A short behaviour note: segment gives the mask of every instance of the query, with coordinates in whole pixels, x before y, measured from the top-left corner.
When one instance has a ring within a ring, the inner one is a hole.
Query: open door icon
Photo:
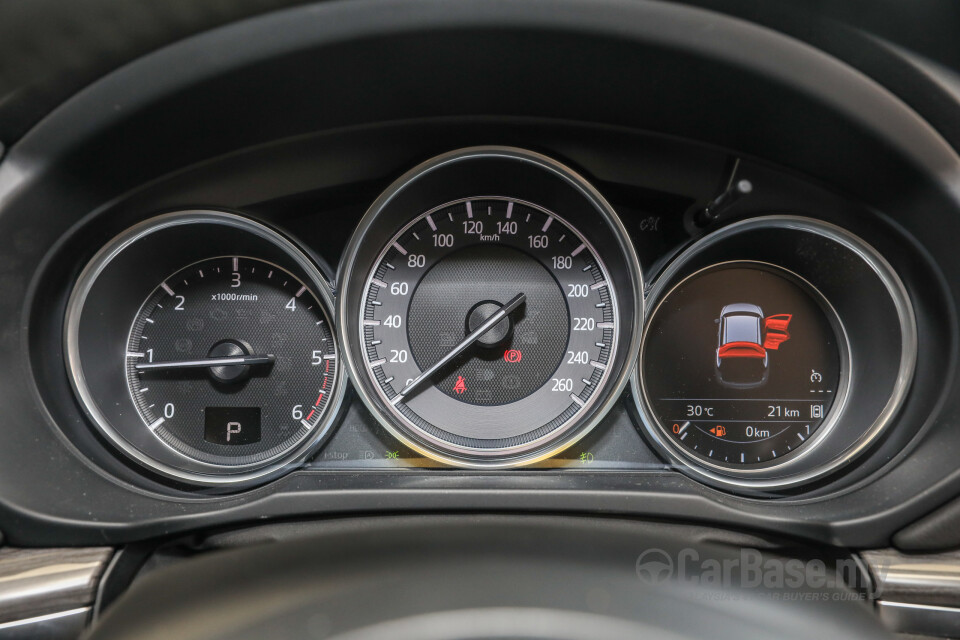
[[[792,318],[792,314],[779,314],[766,317],[763,321],[764,329],[764,337],[763,348],[769,350],[778,350],[780,345],[790,339],[788,328]]]

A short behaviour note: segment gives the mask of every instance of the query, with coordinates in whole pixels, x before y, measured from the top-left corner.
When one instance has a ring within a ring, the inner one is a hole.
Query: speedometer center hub
[[[502,307],[502,302],[521,289],[526,295],[526,303],[484,334],[473,347],[465,351],[434,377],[434,385],[445,395],[459,402],[479,406],[506,405],[528,397],[547,382],[560,365],[569,340],[569,314],[558,282],[539,261],[519,250],[498,244],[477,244],[442,256],[414,287],[407,318],[407,331],[412,357],[419,368],[426,369]]]
[[[466,334],[477,330],[504,306],[500,303],[493,301],[483,301],[475,304],[468,315],[466,323]],[[513,325],[509,317],[504,318],[477,340],[477,345],[490,348],[499,346],[512,332]]]

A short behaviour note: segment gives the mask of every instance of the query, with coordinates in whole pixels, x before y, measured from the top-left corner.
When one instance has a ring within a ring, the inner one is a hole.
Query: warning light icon
[[[522,361],[522,352],[517,349],[511,349],[504,352],[504,360],[509,363],[516,363]]]
[[[727,433],[725,427],[721,425],[718,425],[708,430],[709,432],[719,438],[725,437]]]
[[[466,387],[464,379],[462,376],[458,376],[458,377],[453,389],[457,394],[462,394],[466,391]]]

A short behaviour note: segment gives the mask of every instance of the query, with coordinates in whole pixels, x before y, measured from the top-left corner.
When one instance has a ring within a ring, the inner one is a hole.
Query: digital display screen
[[[704,270],[683,281],[661,301],[649,323],[643,351],[643,382],[648,404],[665,434],[686,451],[717,464],[729,466],[756,465],[789,456],[807,443],[825,420],[840,390],[841,355],[831,311],[812,287],[787,272],[753,263],[733,263]]]
[[[214,444],[235,446],[253,444],[259,442],[261,438],[261,407],[205,407],[204,412],[204,440]]]

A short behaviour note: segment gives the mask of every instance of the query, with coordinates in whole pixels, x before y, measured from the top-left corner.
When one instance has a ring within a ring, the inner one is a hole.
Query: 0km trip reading
[[[616,348],[616,299],[605,267],[583,236],[557,215],[532,204],[505,198],[488,197],[450,202],[418,216],[394,237],[380,255],[366,282],[360,330],[368,370],[395,417],[426,439],[449,449],[471,453],[516,448],[555,434],[574,421],[605,384],[608,363]]]

